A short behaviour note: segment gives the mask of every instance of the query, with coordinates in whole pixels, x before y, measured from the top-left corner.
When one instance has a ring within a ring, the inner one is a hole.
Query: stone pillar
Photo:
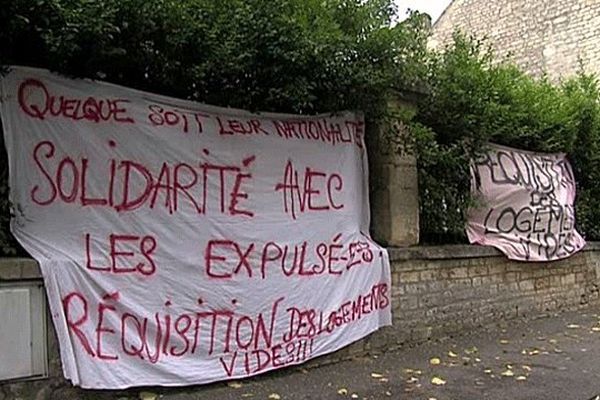
[[[399,152],[402,135],[406,133],[406,128],[401,121],[389,121],[376,125],[368,126],[367,141],[369,158],[370,178],[371,233],[374,240],[384,245],[394,247],[401,247],[419,244],[419,210],[418,181],[415,155],[405,154]],[[391,111],[414,110],[414,102],[398,96],[396,100],[390,103]]]

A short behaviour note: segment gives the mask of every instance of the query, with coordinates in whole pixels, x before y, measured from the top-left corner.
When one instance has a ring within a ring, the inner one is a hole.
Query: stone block
[[[409,272],[401,272],[398,274],[399,278],[399,282],[400,284],[409,283],[415,283],[420,281],[420,273],[417,271],[411,271]]]
[[[562,285],[574,285],[576,281],[576,275],[573,273],[572,273],[562,276],[561,281]]]
[[[525,292],[534,291],[535,289],[534,281],[532,280],[523,280],[525,281],[520,281],[518,284],[520,290]]]
[[[468,278],[469,276],[467,267],[460,267],[458,268],[453,268],[449,270],[449,277],[452,279],[461,279]]]

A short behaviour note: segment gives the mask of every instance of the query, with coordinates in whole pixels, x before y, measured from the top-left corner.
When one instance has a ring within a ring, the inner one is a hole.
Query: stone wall
[[[385,328],[335,353],[312,360],[308,365],[317,366],[364,354],[375,353],[407,345],[467,332],[478,327],[522,317],[532,318],[544,313],[599,303],[600,267],[600,243],[591,243],[581,252],[568,259],[555,262],[527,263],[509,261],[496,250],[486,247],[464,245],[400,248],[391,248],[393,326]],[[78,389],[71,388],[62,378],[56,339],[51,323],[49,323],[49,378],[32,382],[16,382],[0,384],[0,399],[16,397],[44,399],[53,398],[78,398]],[[8,260],[0,261],[0,281],[31,279],[41,279],[34,260]]]
[[[590,72],[600,72],[600,0],[454,0],[434,25],[430,45],[438,48],[451,41],[452,32],[457,29],[480,38],[487,37],[497,53],[498,60],[508,56],[527,72],[539,77],[545,71],[553,78],[572,75],[578,71],[580,58],[586,70]]]

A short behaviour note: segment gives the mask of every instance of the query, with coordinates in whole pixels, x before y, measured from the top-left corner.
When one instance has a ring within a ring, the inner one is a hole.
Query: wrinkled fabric
[[[349,112],[311,117],[279,114],[255,114],[244,111],[214,107],[143,92],[101,82],[68,79],[42,70],[14,67],[1,81],[1,114],[9,160],[10,199],[16,212],[10,226],[15,237],[40,264],[58,338],[65,377],[81,387],[113,389],[147,385],[177,386],[240,378],[298,363],[340,349],[391,322],[390,270],[387,252],[369,238],[368,176],[362,116]]]
[[[472,190],[476,205],[470,209],[468,214],[467,235],[471,243],[493,246],[499,249],[510,259],[525,261],[549,261],[568,257],[585,247],[585,241],[575,229],[575,213],[574,206],[576,187],[572,169],[564,154],[546,154],[529,152],[491,144],[488,151],[471,165]]]

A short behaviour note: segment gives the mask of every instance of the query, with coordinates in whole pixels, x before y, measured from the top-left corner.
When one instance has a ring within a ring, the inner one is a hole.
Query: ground
[[[123,400],[127,399],[162,400],[232,400],[236,399],[269,400],[419,399],[428,400],[504,400],[508,399],[581,400],[595,399],[600,392],[600,307],[551,315],[531,320],[518,320],[468,333],[442,341],[431,342],[386,353],[315,368],[303,366],[269,373],[251,379],[178,389],[140,388],[123,392],[77,391],[72,388],[60,389],[51,392],[50,398]]]

